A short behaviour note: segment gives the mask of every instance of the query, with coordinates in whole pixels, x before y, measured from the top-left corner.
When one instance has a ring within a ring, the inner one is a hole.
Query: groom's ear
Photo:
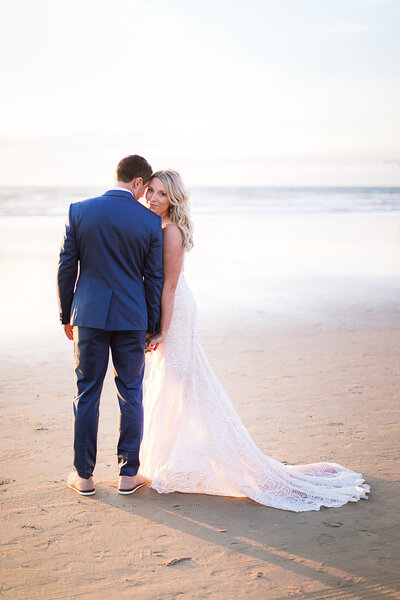
[[[143,179],[142,177],[138,177],[133,180],[133,185],[134,189],[138,189],[143,186]]]

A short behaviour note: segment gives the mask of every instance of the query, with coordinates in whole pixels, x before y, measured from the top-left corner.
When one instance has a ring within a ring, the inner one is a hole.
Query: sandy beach
[[[272,265],[285,243],[280,232],[288,230],[287,222],[272,223],[261,243],[256,226],[252,261],[250,250],[235,254],[232,241],[243,223],[224,223],[223,243],[217,243],[218,222],[198,222],[196,245],[186,271],[199,300],[200,332],[207,355],[253,439],[266,454],[292,464],[330,460],[362,473],[372,489],[369,499],[334,509],[298,514],[260,506],[250,500],[181,494],[160,495],[147,487],[126,498],[116,493],[117,400],[110,366],[102,395],[95,497],[83,498],[66,488],[65,481],[71,469],[73,373],[72,347],[59,327],[55,295],[55,271],[63,218],[1,218],[0,237],[2,295],[0,488],[1,532],[0,597],[7,599],[164,599],[197,598],[351,600],[400,598],[399,434],[400,428],[399,384],[400,292],[398,240],[399,218],[361,219],[357,231],[350,220],[334,221],[341,251],[328,245],[329,237],[318,221],[305,232],[293,220],[291,234],[294,265],[279,278],[281,259]],[[371,255],[365,255],[360,239],[369,239]],[[295,230],[307,243],[296,249]],[[299,269],[307,253],[312,269]],[[242,286],[230,287],[240,270]],[[355,240],[358,252],[353,253],[346,239]],[[213,272],[206,272],[214,255]],[[261,277],[255,272],[264,264]]]

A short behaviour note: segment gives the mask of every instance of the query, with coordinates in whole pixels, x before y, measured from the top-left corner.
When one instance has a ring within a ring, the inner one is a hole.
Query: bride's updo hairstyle
[[[190,251],[193,246],[193,224],[191,220],[189,198],[188,193],[185,188],[181,177],[179,173],[173,170],[164,170],[153,173],[152,178],[159,178],[163,183],[166,190],[169,203],[169,211],[168,215],[172,223],[176,224],[182,233],[183,239],[183,247],[186,251]]]

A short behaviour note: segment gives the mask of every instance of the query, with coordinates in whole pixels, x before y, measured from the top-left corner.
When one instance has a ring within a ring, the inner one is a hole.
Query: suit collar
[[[135,199],[130,191],[126,190],[127,191],[120,189],[110,189],[103,194],[106,196],[114,196],[121,197],[132,200],[136,200]]]

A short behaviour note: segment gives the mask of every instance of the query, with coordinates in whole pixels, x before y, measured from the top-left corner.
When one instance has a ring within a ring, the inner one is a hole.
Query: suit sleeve
[[[153,232],[151,242],[144,269],[144,283],[148,316],[148,323],[147,332],[153,334],[159,332],[161,317],[161,299],[163,280],[163,257],[162,259],[163,245],[161,219],[160,220],[158,226]]]
[[[62,324],[66,324],[70,323],[70,318],[71,308],[78,271],[78,262],[79,258],[76,237],[76,232],[73,214],[73,206],[71,203],[66,223],[64,238],[61,246],[57,274],[57,293],[60,319]]]

